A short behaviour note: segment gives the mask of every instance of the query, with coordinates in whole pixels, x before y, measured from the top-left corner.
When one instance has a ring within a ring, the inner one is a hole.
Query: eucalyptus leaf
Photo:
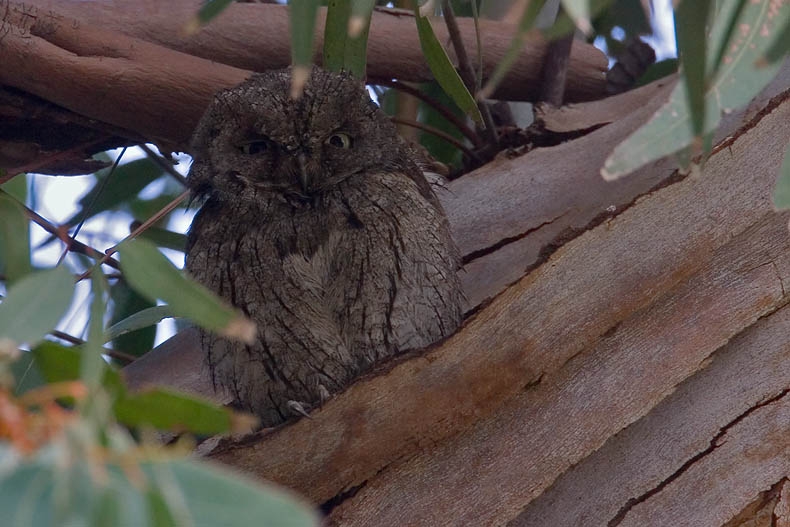
[[[3,512],[4,524],[38,526],[61,525],[79,525],[98,527],[116,524],[103,522],[119,517],[125,527],[149,527],[153,525],[173,525],[166,520],[178,519],[177,525],[244,527],[251,525],[265,525],[269,527],[318,527],[318,515],[305,503],[290,492],[260,483],[207,463],[194,460],[174,459],[160,453],[157,460],[143,461],[137,466],[130,466],[128,459],[123,466],[114,462],[99,464],[100,460],[72,459],[68,462],[51,453],[22,459],[0,476],[0,508]],[[183,515],[175,515],[171,495],[183,499],[183,506],[178,508]],[[135,482],[129,476],[135,474]]]
[[[291,96],[296,99],[301,95],[304,85],[307,81],[313,58],[314,48],[314,40],[317,12],[321,0],[297,0],[289,3],[289,14],[291,41],[292,81]]]
[[[366,61],[367,41],[371,15],[375,2],[371,0],[329,0],[324,34],[323,67],[330,71],[348,71],[357,78],[364,79],[366,70]]]
[[[466,87],[441,44],[436,37],[429,19],[421,15],[419,9],[415,8],[415,16],[423,55],[437,82],[456,104],[461,109],[478,123],[482,124],[482,117],[474,99]]]
[[[79,380],[81,372],[82,353],[75,347],[66,347],[53,342],[44,341],[34,348],[31,352],[35,360],[36,367],[42,376],[50,383],[72,381]],[[110,394],[114,398],[123,397],[127,391],[118,371],[108,366],[102,373],[101,384]]]
[[[707,77],[706,56],[707,35],[705,30],[707,26],[712,0],[683,0],[675,11],[675,24],[681,65],[682,81],[685,85],[688,101],[689,115],[693,133],[697,137],[701,137],[704,131],[705,113],[706,109],[705,100],[705,86]]]
[[[727,34],[731,10],[739,8],[736,2],[724,3],[713,24],[708,49],[709,54],[715,53],[726,40],[726,51],[720,68],[708,82],[704,98],[706,107],[703,136],[712,133],[719,124],[722,115],[745,105],[774,77],[781,66],[781,62],[762,67],[757,62],[790,17],[790,6],[784,6],[772,13],[770,0],[763,0],[759,2],[750,2],[743,8],[736,24],[737,30],[732,34]],[[608,180],[616,179],[632,172],[642,166],[667,155],[674,154],[689,159],[690,146],[695,136],[685,85],[677,84],[669,100],[648,122],[617,147],[607,160],[602,171],[603,177]]]
[[[151,243],[142,239],[124,241],[119,247],[121,258],[121,267],[125,278],[131,286],[146,298],[152,301],[160,299],[166,302],[172,310],[173,315],[190,319],[202,327],[239,340],[251,341],[255,334],[255,325],[248,319],[225,303],[203,286],[189,279],[180,271]]]
[[[117,322],[107,329],[104,338],[105,341],[115,340],[131,332],[138,331],[142,329],[152,327],[166,318],[170,318],[174,317],[171,307],[166,305],[160,306],[155,305],[150,307],[142,309]]]
[[[113,171],[107,171],[100,176],[92,189],[79,200],[80,210],[64,223],[73,225],[84,219],[90,218],[100,213],[117,207],[132,200],[141,190],[163,175],[162,169],[148,158],[143,158],[120,165]]]
[[[70,305],[72,300],[74,289],[74,279],[67,268],[62,265],[53,269],[34,272],[25,276],[8,289],[8,293],[0,306],[0,339],[8,339],[17,343],[27,342],[32,345],[39,341],[55,327]]]
[[[115,404],[114,409],[117,420],[130,427],[151,426],[157,429],[175,432],[187,432],[203,435],[212,435],[231,432],[233,423],[233,414],[231,410],[216,405],[209,401],[163,389],[153,389],[140,393],[130,394],[120,399]]]
[[[17,201],[4,191],[0,191],[0,274],[5,274],[7,285],[12,285],[21,278],[31,272],[29,236],[29,224],[22,207]]]
[[[790,209],[790,144],[788,144],[786,148],[783,161],[774,194],[774,204],[777,209]]]
[[[133,289],[123,280],[119,280],[109,289],[113,306],[110,321],[111,327],[106,330],[103,342],[113,341],[113,347],[125,353],[140,356],[151,350],[155,342],[156,332],[155,324],[159,322],[161,318],[154,320],[145,320],[137,322],[140,318],[139,314],[156,307],[155,303],[143,297]]]

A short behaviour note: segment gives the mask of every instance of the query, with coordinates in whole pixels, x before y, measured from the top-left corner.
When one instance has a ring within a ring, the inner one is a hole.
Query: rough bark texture
[[[701,176],[682,177],[668,161],[658,162],[619,182],[604,184],[596,172],[607,151],[654,112],[669,87],[655,86],[621,96],[603,114],[592,102],[578,122],[611,121],[608,125],[572,142],[492,164],[453,183],[445,204],[466,262],[465,284],[475,313],[457,334],[428,352],[390,366],[352,386],[309,419],[241,440],[204,446],[213,458],[292,487],[329,508],[331,525],[404,524],[633,525],[738,525],[768,513],[787,518],[787,502],[777,497],[790,468],[788,393],[790,386],[787,292],[790,264],[789,215],[773,212],[770,195],[790,133],[789,75],[786,67],[774,83],[744,111],[726,118],[718,132],[717,145]],[[151,355],[152,364],[169,368],[192,352],[180,347],[173,355]],[[608,112],[620,106],[627,115]],[[135,367],[152,372],[143,361]]]

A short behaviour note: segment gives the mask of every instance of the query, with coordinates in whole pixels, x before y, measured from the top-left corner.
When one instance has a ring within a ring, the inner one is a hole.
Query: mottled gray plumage
[[[258,326],[258,339],[250,346],[207,333],[201,336],[214,381],[230,391],[243,407],[260,415],[264,427],[279,423],[293,415],[294,408],[311,408],[345,387],[372,365],[397,353],[427,345],[454,331],[460,322],[461,291],[457,275],[460,260],[443,211],[411,154],[412,150],[396,134],[395,128],[369,97],[361,83],[344,74],[328,73],[315,67],[301,99],[290,100],[290,70],[280,70],[254,76],[237,87],[219,93],[200,122],[193,138],[194,163],[188,179],[194,190],[207,199],[194,220],[189,236],[187,270],[198,280],[247,314]]]

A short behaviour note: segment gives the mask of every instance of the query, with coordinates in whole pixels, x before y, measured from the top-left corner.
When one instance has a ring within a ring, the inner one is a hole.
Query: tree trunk
[[[213,440],[200,446],[204,455],[290,487],[325,507],[330,525],[741,525],[767,518],[777,525],[790,525],[790,366],[790,309],[785,285],[790,277],[789,214],[774,212],[770,196],[790,134],[790,68],[786,66],[775,80],[748,108],[724,118],[701,174],[682,175],[670,158],[651,164],[627,178],[606,184],[598,173],[610,151],[655,112],[672,88],[670,79],[615,97],[543,114],[548,129],[593,130],[572,141],[510,159],[503,157],[453,182],[442,198],[464,258],[469,317],[459,332],[429,349],[381,366],[307,418],[237,440]],[[186,331],[125,370],[135,386],[157,381],[212,396],[191,333]],[[14,85],[91,118],[97,107],[71,105],[36,88],[49,82],[0,70],[0,80],[23,79]],[[152,123],[136,124],[123,107],[103,121],[146,135]],[[142,65],[152,57],[144,48],[154,40],[141,23],[129,24]],[[186,115],[199,115],[212,83],[185,95]],[[188,131],[160,126],[164,138],[182,142]],[[86,99],[103,94],[89,76],[84,85]],[[166,94],[166,76],[150,90]],[[93,72],[101,79],[105,71],[99,64]]]

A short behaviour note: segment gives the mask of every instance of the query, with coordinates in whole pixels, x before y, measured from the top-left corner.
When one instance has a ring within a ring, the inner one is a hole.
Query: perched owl
[[[241,310],[258,325],[257,340],[248,346],[204,331],[202,345],[214,382],[235,396],[240,406],[259,415],[264,426],[271,426],[314,407],[341,390],[372,365],[406,350],[424,347],[454,331],[461,321],[461,291],[458,276],[459,254],[453,242],[443,210],[413,156],[413,150],[400,138],[386,115],[372,102],[363,84],[351,77],[314,68],[303,95],[297,100],[290,99],[290,69],[254,75],[239,86],[219,93],[200,121],[193,138],[194,163],[189,174],[190,186],[205,200],[189,232],[186,267],[191,276]]]

